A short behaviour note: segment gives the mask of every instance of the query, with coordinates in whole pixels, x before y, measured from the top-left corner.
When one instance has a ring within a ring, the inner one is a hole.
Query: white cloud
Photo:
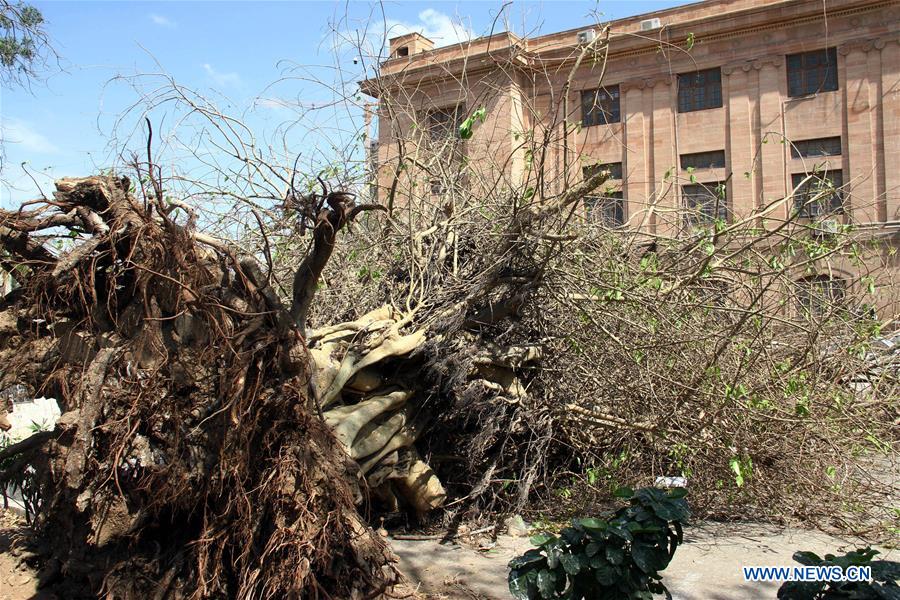
[[[31,124],[26,121],[15,118],[4,117],[0,126],[0,136],[4,144],[17,144],[25,151],[37,154],[51,154],[59,152],[59,148],[46,137],[42,134],[34,129]]]
[[[210,64],[206,63],[202,65],[209,78],[217,85],[221,87],[236,86],[241,85],[241,77],[235,72],[227,72],[225,73],[215,70]]]
[[[349,53],[349,58],[356,59],[360,51],[368,57],[385,57],[381,54],[387,52],[389,40],[415,31],[420,33],[434,42],[436,48],[468,41],[475,37],[470,27],[458,20],[436,10],[428,8],[420,12],[414,22],[388,18],[383,23],[367,22],[358,29],[346,29],[335,31],[331,44],[333,51],[340,54]]]
[[[164,16],[156,14],[150,14],[149,17],[152,22],[156,25],[164,27],[173,28],[176,26],[176,23],[170,19]]]
[[[293,108],[295,105],[286,100],[275,97],[271,97],[269,98],[257,98],[255,101],[255,105],[261,108],[272,110],[283,110]]]
[[[412,23],[389,19],[386,21],[387,37],[392,38],[415,31],[420,33],[434,42],[436,47],[445,46],[467,41],[474,37],[472,30],[460,21],[454,21],[450,16],[430,8],[418,13],[418,22]]]

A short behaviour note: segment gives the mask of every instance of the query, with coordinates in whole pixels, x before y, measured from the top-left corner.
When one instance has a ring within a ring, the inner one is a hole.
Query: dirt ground
[[[671,591],[675,600],[738,600],[776,597],[777,583],[745,583],[741,574],[741,566],[792,565],[791,555],[797,550],[810,550],[820,553],[843,551],[866,545],[859,541],[839,539],[815,532],[753,524],[700,523],[686,529],[685,542],[664,574],[664,581]],[[433,600],[506,600],[510,598],[506,584],[507,562],[530,546],[528,538],[503,535],[493,542],[486,538],[446,544],[434,539],[422,540],[391,539],[391,544],[399,559],[399,567],[410,580],[413,588],[406,599],[427,598]],[[38,575],[35,569],[22,561],[27,532],[20,517],[12,512],[0,510],[0,600],[49,600],[54,597],[37,589]],[[900,561],[900,551],[882,549],[884,558]]]
[[[774,599],[780,583],[748,583],[743,580],[741,566],[762,566],[793,565],[792,556],[796,550],[810,550],[819,554],[844,552],[867,544],[858,540],[845,540],[810,531],[780,528],[757,524],[700,523],[685,529],[685,545],[680,546],[672,562],[663,574],[663,580],[672,593],[674,600],[717,600]],[[500,536],[495,544],[440,544],[438,540],[413,541],[392,539],[393,549],[400,559],[400,568],[429,598],[481,600],[509,600],[506,578],[508,560],[531,547],[527,537]],[[882,549],[882,558],[900,561],[900,551]]]
[[[16,513],[0,508],[0,600],[49,600],[52,596],[40,593],[37,588],[37,571],[22,560],[27,552],[24,548],[28,532],[23,519]]]

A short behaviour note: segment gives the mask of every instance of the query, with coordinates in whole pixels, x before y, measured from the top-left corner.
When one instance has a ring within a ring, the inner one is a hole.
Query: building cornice
[[[773,66],[780,69],[784,64],[784,54],[778,55],[772,55],[756,58],[752,60],[744,61],[723,65],[721,69],[723,74],[729,75],[738,70],[748,73],[751,69],[755,70],[759,70],[766,66]]]
[[[875,2],[871,1],[823,12],[819,3],[816,11],[811,10],[809,15],[784,17],[777,20],[767,19],[757,24],[745,25],[724,29],[715,29],[713,33],[695,35],[694,46],[771,32],[790,27],[824,20],[861,14],[877,10],[897,6],[896,0],[882,0]],[[687,35],[691,30],[704,25],[714,26],[716,21],[728,19],[747,13],[758,13],[761,19],[765,19],[767,10],[772,10],[771,4],[766,6],[713,16],[693,21],[666,26],[664,30],[670,33]],[[636,57],[659,53],[661,48],[671,44],[667,40],[648,38],[643,39],[639,46],[621,51],[609,51],[608,60],[613,60]],[[610,39],[610,48],[614,47],[612,42],[621,41],[630,34],[613,34]],[[559,57],[566,62],[574,62],[574,57]],[[571,53],[571,47],[554,51]]]
[[[653,88],[659,85],[670,86],[674,84],[675,79],[675,75],[660,75],[654,77],[634,79],[624,81],[619,84],[620,93],[626,92],[632,89],[642,90],[646,88]]]
[[[398,58],[384,63],[381,87],[385,89],[453,81],[454,75],[464,70],[467,76],[472,76],[504,64],[526,71],[539,72],[548,68],[560,69],[574,63],[577,58],[576,45],[534,51],[541,37],[530,40],[506,36],[507,45],[443,60],[435,54],[447,49],[432,50],[412,57],[399,69]],[[823,13],[820,3],[792,0],[733,11],[666,26],[658,33],[667,32],[671,38],[685,35],[696,28],[695,46],[726,40],[738,40],[756,35],[764,37],[773,31],[804,24],[841,17],[850,17],[886,8],[893,8],[900,17],[900,7],[895,0],[847,0],[844,6]],[[610,38],[610,48],[623,44],[633,46],[618,51],[610,50],[606,60],[613,61],[657,54],[668,42],[647,37],[639,38],[629,34],[613,33]],[[726,64],[722,71],[727,75],[738,69],[747,71],[769,65],[779,68],[783,65],[783,55],[758,58],[751,61]],[[880,49],[887,43],[900,41],[896,33],[859,43],[855,41],[838,44],[839,51],[844,55],[856,48],[870,49],[868,45]],[[780,15],[774,21],[767,11],[795,4],[808,6],[810,13],[798,15]],[[628,89],[638,86],[644,87],[656,85],[660,78],[656,77],[649,80],[637,79],[621,83]],[[729,19],[736,19],[741,25],[724,29],[716,29],[716,23]],[[376,95],[375,79],[360,83],[365,93]],[[703,28],[709,29],[711,33],[702,33]],[[503,35],[498,33],[495,37],[499,41]],[[543,38],[561,35],[551,34]],[[383,81],[391,81],[387,86]]]
[[[869,52],[874,49],[881,50],[889,43],[896,43],[900,44],[900,34],[893,34],[876,38],[860,40],[852,40],[842,44],[837,47],[838,53],[845,56],[856,49],[864,52]]]

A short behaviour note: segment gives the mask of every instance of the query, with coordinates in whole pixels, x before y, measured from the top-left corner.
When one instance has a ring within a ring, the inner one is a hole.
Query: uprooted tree
[[[661,223],[655,231],[621,232],[585,218],[584,202],[608,177],[602,169],[581,180],[551,167],[568,137],[566,105],[560,100],[548,126],[524,132],[505,155],[477,149],[461,157],[459,137],[431,128],[418,91],[383,105],[413,125],[395,133],[388,194],[371,204],[299,174],[295,157],[272,154],[242,121],[225,115],[207,100],[164,76],[160,85],[144,89],[139,120],[165,106],[201,122],[189,164],[212,168],[212,176],[164,172],[150,156],[128,160],[132,180],[111,176],[60,180],[55,195],[0,214],[1,268],[16,275],[21,287],[0,301],[0,390],[17,383],[59,400],[64,414],[55,429],[0,452],[15,461],[0,479],[33,464],[43,492],[38,528],[46,533],[47,580],[57,574],[67,595],[106,593],[128,597],[366,597],[386,590],[396,579],[385,544],[367,524],[367,517],[404,509],[422,516],[441,506],[446,522],[556,505],[555,515],[592,506],[618,484],[646,484],[659,475],[686,475],[694,507],[700,515],[819,519],[824,506],[838,523],[881,532],[892,489],[870,474],[873,454],[890,461],[896,441],[896,371],[868,346],[882,324],[855,305],[806,296],[807,311],[795,312],[797,275],[824,273],[834,264],[878,252],[844,228],[822,236],[789,209],[793,198],[778,198],[750,214],[698,223],[696,213],[650,204],[645,214]],[[499,80],[460,100],[468,129],[484,127]],[[361,179],[349,159],[321,176],[348,185]],[[602,38],[575,57],[601,66],[606,41]],[[506,178],[511,154],[530,157],[519,180]],[[884,281],[874,271],[853,285]],[[834,191],[821,188],[808,202],[819,202]],[[866,384],[862,394],[847,388],[850,381]]]
[[[361,493],[357,470],[318,414],[309,386],[311,369],[303,336],[252,258],[242,258],[169,218],[171,210],[159,203],[143,204],[130,195],[128,179],[98,178],[59,181],[56,198],[33,212],[4,213],[0,238],[22,286],[4,299],[2,311],[4,383],[19,382],[57,397],[64,411],[55,431],[3,450],[37,466],[44,492],[41,525],[49,533],[50,572],[65,575],[63,591],[68,598],[106,591],[116,597],[283,597],[286,592],[346,597],[383,588],[392,581],[385,544],[364,524],[355,508]],[[86,239],[58,256],[28,236],[49,227],[60,227]],[[347,196],[329,193],[326,228],[343,226]],[[47,442],[37,453],[35,443]]]
[[[305,332],[305,321],[319,275],[335,243],[335,236],[362,208],[338,191],[301,198],[312,219],[313,249],[295,272],[292,302],[287,308],[271,287],[268,273],[251,257],[241,257],[223,243],[171,218],[176,205],[134,199],[127,178],[100,177],[58,181],[55,197],[34,210],[3,213],[4,267],[18,274],[21,286],[3,300],[3,385],[24,384],[58,399],[64,412],[54,432],[33,437],[2,452],[37,468],[44,492],[40,526],[53,534],[48,552],[72,594],[103,590],[118,596],[174,595],[276,597],[301,592],[343,597],[386,589],[393,579],[384,542],[368,528],[355,509],[365,491],[374,490],[396,505],[396,495],[421,512],[439,506],[445,495],[440,483],[412,446],[423,427],[427,405],[408,402],[424,390],[413,370],[386,380],[371,367],[433,344],[471,320],[485,319],[481,299],[502,284],[508,260],[528,254],[521,245],[602,180],[601,174],[550,203],[521,212],[509,225],[509,241],[485,262],[475,293],[463,295],[422,320],[384,307],[351,322]],[[519,364],[534,358],[526,348],[490,346],[476,360],[485,365]],[[61,228],[81,241],[60,253],[51,252],[34,234]]]

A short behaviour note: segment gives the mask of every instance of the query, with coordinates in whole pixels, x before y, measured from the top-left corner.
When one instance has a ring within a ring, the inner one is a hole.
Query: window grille
[[[713,151],[684,154],[680,156],[681,168],[684,170],[691,169],[724,168],[726,164],[725,154],[723,150],[718,151]]]
[[[841,189],[843,185],[842,170],[835,170],[811,174],[801,173],[792,175],[792,185],[795,190],[794,197],[795,208],[801,217],[812,218],[831,213],[839,213],[843,211],[843,193]]]
[[[720,182],[691,184],[682,186],[682,195],[684,206],[687,211],[686,220],[687,224],[694,226],[712,224],[716,219],[727,220],[728,216],[725,183]]]
[[[791,153],[793,158],[836,156],[841,155],[842,151],[841,137],[834,137],[804,140],[793,142],[791,145]]]
[[[787,70],[788,94],[792,97],[799,97],[826,91],[834,91],[838,89],[837,63],[837,53],[835,47],[819,50],[789,55],[786,56]]]
[[[689,112],[722,107],[721,69],[717,67],[678,75],[678,112]]]
[[[604,88],[582,91],[581,97],[582,105],[582,123],[584,127],[620,122],[620,104],[619,85]]]

